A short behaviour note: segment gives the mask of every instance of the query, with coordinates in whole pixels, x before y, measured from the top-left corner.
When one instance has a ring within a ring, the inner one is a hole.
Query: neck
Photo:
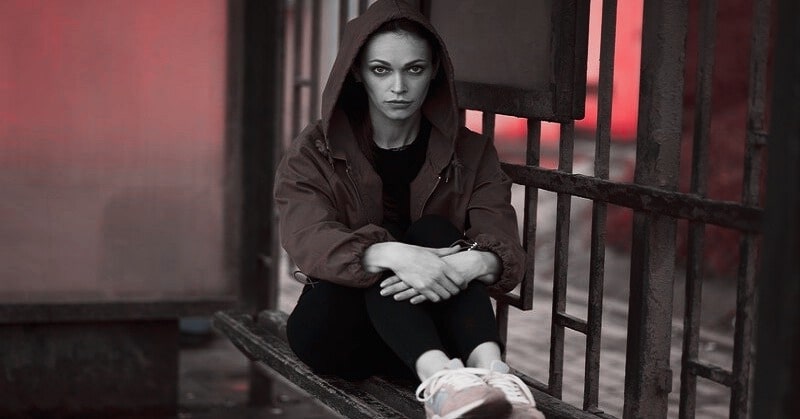
[[[419,131],[421,120],[421,112],[418,112],[406,120],[397,121],[384,118],[376,117],[373,112],[369,112],[373,130],[373,141],[378,147],[386,149],[396,148],[405,146],[413,142]]]

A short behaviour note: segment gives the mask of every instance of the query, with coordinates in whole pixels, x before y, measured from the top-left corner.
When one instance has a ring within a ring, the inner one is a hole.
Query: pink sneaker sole
[[[435,415],[432,416],[433,419],[491,419],[506,418],[512,412],[512,407],[510,403],[503,399],[494,399],[496,400],[485,401],[479,400],[466,405],[443,416]]]

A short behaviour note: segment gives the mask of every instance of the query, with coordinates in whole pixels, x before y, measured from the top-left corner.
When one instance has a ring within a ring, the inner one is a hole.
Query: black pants
[[[476,346],[487,341],[500,342],[493,311],[485,285],[473,280],[467,288],[449,299],[434,303],[429,302],[413,305],[406,301],[396,301],[390,296],[381,296],[379,282],[366,289],[346,287],[323,281],[306,285],[287,323],[287,333],[290,346],[297,356],[317,373],[337,375],[349,379],[361,379],[375,374],[416,378],[415,364],[418,357],[428,350],[437,349],[465,361]],[[446,247],[461,237],[461,233],[446,220],[440,217],[424,217],[413,224],[404,235],[407,243],[429,247]]]

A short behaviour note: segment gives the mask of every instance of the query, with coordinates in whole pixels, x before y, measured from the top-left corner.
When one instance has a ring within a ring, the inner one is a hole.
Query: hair
[[[352,74],[348,74],[341,92],[338,105],[343,109],[350,122],[360,149],[370,162],[373,162],[372,139],[372,128],[368,113],[368,97],[363,84],[356,82]],[[384,23],[371,33],[362,45],[353,64],[353,70],[358,71],[364,51],[366,45],[378,35],[386,33],[399,33],[403,32],[425,41],[431,52],[431,57],[435,67],[438,62],[438,41],[434,34],[419,23],[407,18],[398,18]],[[433,77],[431,82],[432,86],[441,75],[441,69]]]

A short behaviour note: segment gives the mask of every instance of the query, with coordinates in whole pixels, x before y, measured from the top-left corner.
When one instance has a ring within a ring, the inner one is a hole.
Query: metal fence
[[[523,245],[529,255],[526,276],[518,293],[497,297],[497,319],[504,333],[510,308],[528,310],[532,309],[537,199],[539,189],[557,193],[557,202],[549,376],[546,384],[525,376],[526,383],[561,399],[563,382],[565,329],[585,334],[585,368],[583,410],[601,417],[612,417],[599,410],[599,372],[608,204],[634,210],[625,384],[624,417],[665,417],[673,373],[669,366],[677,226],[678,220],[688,220],[688,250],[680,397],[680,418],[694,418],[698,376],[731,388],[730,417],[746,417],[748,413],[753,340],[755,277],[763,213],[759,200],[759,182],[766,139],[765,108],[771,1],[754,0],[753,10],[748,104],[746,126],[743,193],[740,203],[707,198],[708,166],[717,0],[702,0],[700,12],[697,79],[690,191],[679,192],[681,126],[683,115],[684,67],[689,5],[683,0],[646,0],[644,4],[640,97],[634,178],[633,184],[609,180],[611,118],[617,10],[617,0],[602,0],[597,124],[595,134],[594,176],[573,174],[575,127],[572,121],[560,121],[559,166],[554,171],[540,167],[541,120],[528,119],[525,164],[502,163],[503,168],[516,184],[524,185]],[[737,288],[733,368],[703,362],[698,355],[706,226],[710,224],[741,232]],[[305,124],[319,116],[323,0],[296,0],[286,2],[286,58],[285,139],[293,138]],[[573,196],[592,200],[588,313],[584,320],[566,312],[570,209]],[[370,2],[341,0],[337,4],[338,36],[347,20],[364,11]],[[491,136],[495,126],[495,113],[483,112],[483,132]],[[588,10],[588,0],[575,1]]]

